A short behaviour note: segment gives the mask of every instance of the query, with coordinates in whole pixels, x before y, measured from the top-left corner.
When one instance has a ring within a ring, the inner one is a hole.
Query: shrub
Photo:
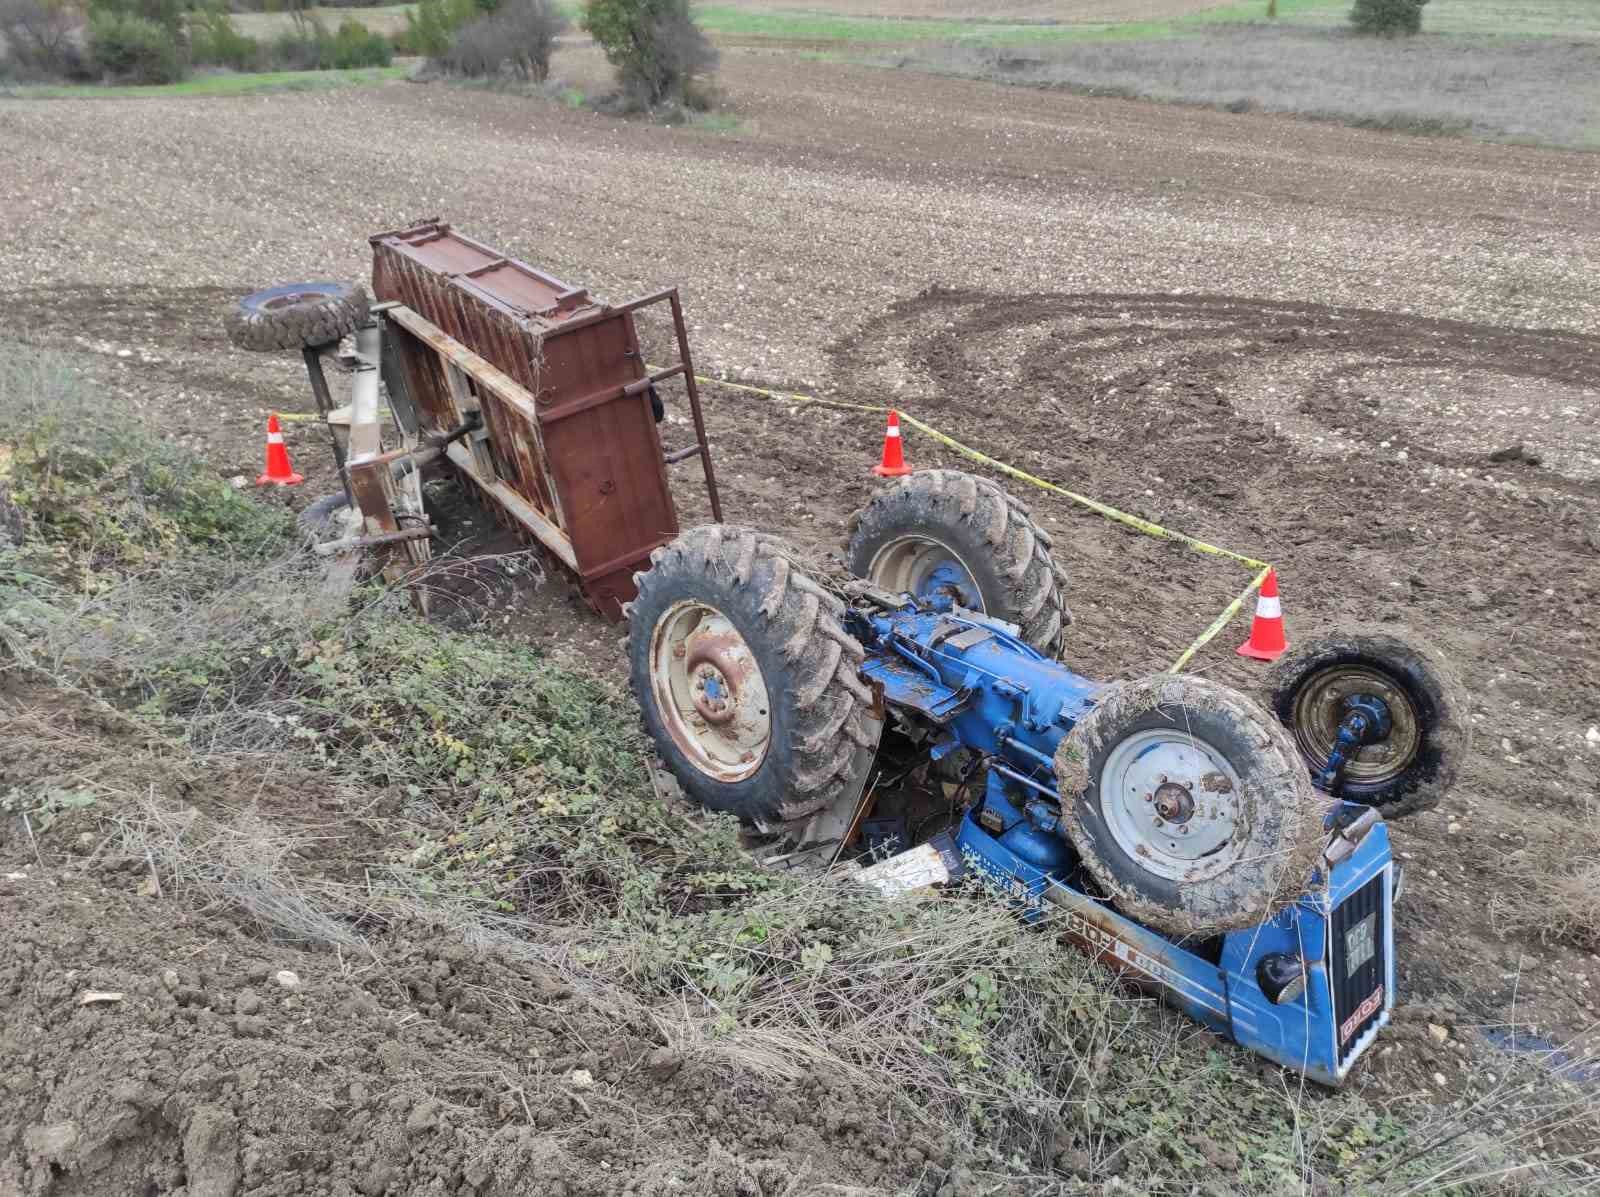
[[[690,15],[688,0],[585,0],[583,23],[617,71],[619,83],[630,100],[643,107],[653,107],[666,101],[693,101],[695,80],[715,68],[718,55]]]
[[[207,463],[159,431],[106,410],[103,392],[68,361],[52,353],[0,342],[0,461],[4,462],[9,504],[25,518],[27,546],[51,557],[51,573],[91,591],[99,587],[92,579],[104,573],[158,567],[185,546],[216,550],[233,557],[266,557],[294,547],[294,520],[280,506],[259,504],[237,491]],[[111,16],[100,22],[143,19]]]
[[[115,12],[101,11],[93,14],[89,26],[89,45],[92,59],[102,71],[123,81],[146,84],[161,84],[174,82],[184,77],[186,66],[177,35],[171,30],[146,17]]]
[[[549,61],[556,37],[569,23],[549,0],[506,0],[497,10],[466,25],[456,32],[449,49],[437,63],[452,73],[473,77],[489,77],[508,72],[523,80],[542,81],[548,76]]]
[[[1350,16],[1351,25],[1360,33],[1394,36],[1416,34],[1421,30],[1421,10],[1428,0],[1355,0]]]
[[[393,48],[383,36],[366,28],[363,24],[351,19],[347,19],[341,23],[329,49],[329,61],[323,65],[339,69],[380,66],[387,66],[392,62]]]
[[[66,77],[84,77],[87,73],[85,62],[74,35],[81,22],[76,10],[61,0],[0,0],[0,43],[8,47],[7,60],[12,67],[29,76]]]
[[[222,66],[241,71],[253,70],[259,66],[262,54],[261,46],[255,38],[242,34],[234,27],[228,14],[220,9],[195,12],[190,24],[191,58],[194,63]]]
[[[357,68],[389,65],[393,56],[393,48],[388,40],[353,19],[343,20],[336,33],[331,33],[313,17],[299,30],[287,30],[277,36],[270,46],[269,55],[273,66],[280,70],[301,71]]]
[[[490,9],[480,8],[479,0],[420,0],[415,9],[406,13],[407,29],[395,38],[395,47],[404,53],[426,56],[433,59],[442,59],[450,52],[453,33]]]
[[[87,7],[91,20],[98,16],[123,16],[140,18],[153,23],[175,35],[180,42],[187,12],[191,5],[190,0],[88,0]]]

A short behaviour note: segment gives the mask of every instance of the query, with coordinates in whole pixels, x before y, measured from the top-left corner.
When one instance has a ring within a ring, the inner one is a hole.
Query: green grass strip
[[[408,68],[392,66],[384,68],[204,75],[172,84],[143,86],[67,85],[25,85],[0,89],[0,96],[16,99],[60,99],[202,97],[242,95],[284,91],[302,91],[377,84],[404,77]]]

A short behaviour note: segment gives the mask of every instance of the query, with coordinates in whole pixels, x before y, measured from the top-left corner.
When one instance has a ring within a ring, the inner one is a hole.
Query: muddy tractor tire
[[[224,322],[230,341],[240,348],[262,352],[322,346],[336,342],[365,324],[369,316],[368,299],[361,285],[332,282],[301,282],[281,285],[248,295],[229,307],[224,314]]]
[[[1061,830],[1101,889],[1124,914],[1168,934],[1204,936],[1257,925],[1305,891],[1324,844],[1329,800],[1314,790],[1292,738],[1258,703],[1216,682],[1183,675],[1165,674],[1113,685],[1059,745],[1054,763],[1062,801]]]
[[[882,490],[850,518],[847,558],[852,573],[894,593],[910,593],[920,598],[949,593],[959,605],[1019,626],[1024,641],[1048,657],[1059,658],[1071,616],[1064,600],[1065,574],[1052,557],[1050,536],[1035,523],[1028,508],[995,483],[959,470],[919,471]]]
[[[870,720],[871,694],[857,673],[865,651],[841,626],[844,605],[793,564],[794,551],[777,538],[743,528],[715,524],[689,530],[652,554],[652,568],[635,576],[639,594],[628,607],[631,682],[645,725],[661,757],[687,794],[702,804],[766,828],[805,819],[861,786],[877,745],[877,725]]]
[[[1323,633],[1298,643],[1275,664],[1268,680],[1272,711],[1293,737],[1314,779],[1326,768],[1348,705],[1363,695],[1381,700],[1389,722],[1381,738],[1358,749],[1342,770],[1338,793],[1341,798],[1374,806],[1388,819],[1434,809],[1452,785],[1470,749],[1471,727],[1467,693],[1441,653],[1401,629],[1366,626],[1347,632]]]

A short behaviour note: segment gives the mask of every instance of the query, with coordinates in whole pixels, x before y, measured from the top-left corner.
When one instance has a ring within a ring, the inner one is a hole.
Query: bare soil
[[[312,410],[297,357],[250,357],[225,344],[218,313],[233,295],[284,279],[363,276],[367,235],[430,214],[616,299],[674,282],[683,288],[701,371],[864,402],[895,402],[987,453],[1115,505],[1279,564],[1291,640],[1325,624],[1405,623],[1441,646],[1471,690],[1477,747],[1447,808],[1394,826],[1410,884],[1398,917],[1400,1021],[1353,1082],[1387,1098],[1444,1102],[1479,1081],[1489,1049],[1480,1032],[1510,1026],[1562,1040],[1593,1026],[1600,958],[1496,931],[1488,912],[1508,861],[1560,857],[1574,824],[1594,812],[1600,756],[1584,735],[1600,718],[1600,254],[1600,157],[1400,136],[728,52],[721,80],[745,125],[731,134],[643,126],[487,91],[416,85],[232,100],[13,102],[0,107],[8,236],[0,246],[0,318],[9,338],[74,350],[152,423],[200,447],[223,475],[255,476],[266,412]],[[475,1076],[472,1053],[526,1052],[529,978],[502,964],[439,959],[417,933],[417,975],[318,974],[305,997],[276,992],[255,974],[282,962],[226,925],[152,917],[92,867],[35,869],[25,840],[3,843],[5,925],[29,956],[8,959],[4,1028],[24,1120],[0,1127],[0,1142],[40,1192],[114,1192],[118,1141],[165,1160],[203,1159],[242,1093],[268,1153],[240,1157],[259,1191],[448,1191],[538,1167],[554,1178],[584,1157],[573,1192],[656,1192],[651,1154],[817,1163],[820,1178],[886,1188],[918,1182],[882,1168],[887,1143],[840,1163],[799,1114],[777,1130],[723,1135],[687,1094],[660,1116],[622,1113],[604,1145],[542,1133],[539,1110],[504,1141],[407,1086],[426,1066],[415,1046],[384,1056],[396,1010],[413,1003]],[[1041,493],[1033,504],[1071,575],[1069,663],[1094,676],[1133,676],[1165,667],[1248,579],[1243,570],[1138,536]],[[881,430],[874,418],[706,388],[711,433],[729,518],[833,547],[870,489]],[[620,634],[553,587],[515,597],[505,629],[620,677]],[[582,1012],[543,1029],[548,1056],[604,1053],[632,1110],[647,1109],[643,1028],[608,1037]],[[316,427],[294,423],[287,440],[310,485],[269,499],[298,505],[334,487]],[[1232,653],[1242,622],[1199,656],[1196,669],[1249,690],[1261,675]],[[168,1116],[144,1097],[150,1087],[218,1096],[219,1114]],[[674,467],[685,525],[705,517],[693,462]],[[377,1177],[367,1135],[391,1136],[408,1172]],[[699,1183],[691,1192],[810,1192],[762,1178]],[[70,1004],[77,987],[127,990],[121,1012]],[[962,464],[915,435],[907,448],[917,466]],[[473,1010],[440,999],[446,981],[485,992]],[[688,438],[683,403],[669,400],[668,445]],[[773,1090],[760,1100],[809,1108],[816,1096]],[[704,1093],[723,1118],[746,1104],[739,1095]],[[51,1152],[75,1161],[71,1180],[50,1181]],[[238,1013],[247,987],[264,1009]]]

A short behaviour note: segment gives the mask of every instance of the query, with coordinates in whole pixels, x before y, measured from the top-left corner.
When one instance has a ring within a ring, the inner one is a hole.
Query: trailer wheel
[[[1035,523],[1028,508],[994,483],[959,470],[920,471],[879,492],[851,518],[847,557],[852,572],[889,591],[924,598],[946,593],[962,606],[1020,626],[1024,641],[1048,656],[1059,657],[1071,617],[1063,598],[1065,575],[1051,555],[1051,537]]]
[[[1097,883],[1125,914],[1167,934],[1204,935],[1257,925],[1304,891],[1323,848],[1328,801],[1313,789],[1292,738],[1255,701],[1213,681],[1180,675],[1166,674],[1114,685],[1060,743],[1054,762],[1063,805],[1061,829]]]
[[[865,652],[839,623],[845,606],[793,564],[793,550],[777,539],[745,528],[715,525],[691,529],[652,554],[652,568],[634,577],[639,592],[628,608],[631,681],[647,729],[661,756],[687,793],[704,805],[766,827],[807,818],[862,783],[876,747],[875,725],[867,718],[872,695],[856,672]]]
[[[1450,788],[1470,747],[1470,723],[1466,692],[1441,654],[1429,645],[1395,629],[1366,627],[1347,632],[1324,633],[1303,641],[1277,662],[1269,676],[1270,706],[1293,737],[1314,778],[1325,769],[1350,702],[1364,695],[1379,700],[1388,716],[1386,735],[1354,752],[1342,771],[1339,796],[1377,807],[1388,819],[1434,808]]]
[[[331,282],[299,282],[281,285],[245,296],[226,310],[223,321],[230,340],[239,347],[255,351],[272,351],[322,346],[338,341],[366,323],[369,315],[367,295],[360,285]]]

